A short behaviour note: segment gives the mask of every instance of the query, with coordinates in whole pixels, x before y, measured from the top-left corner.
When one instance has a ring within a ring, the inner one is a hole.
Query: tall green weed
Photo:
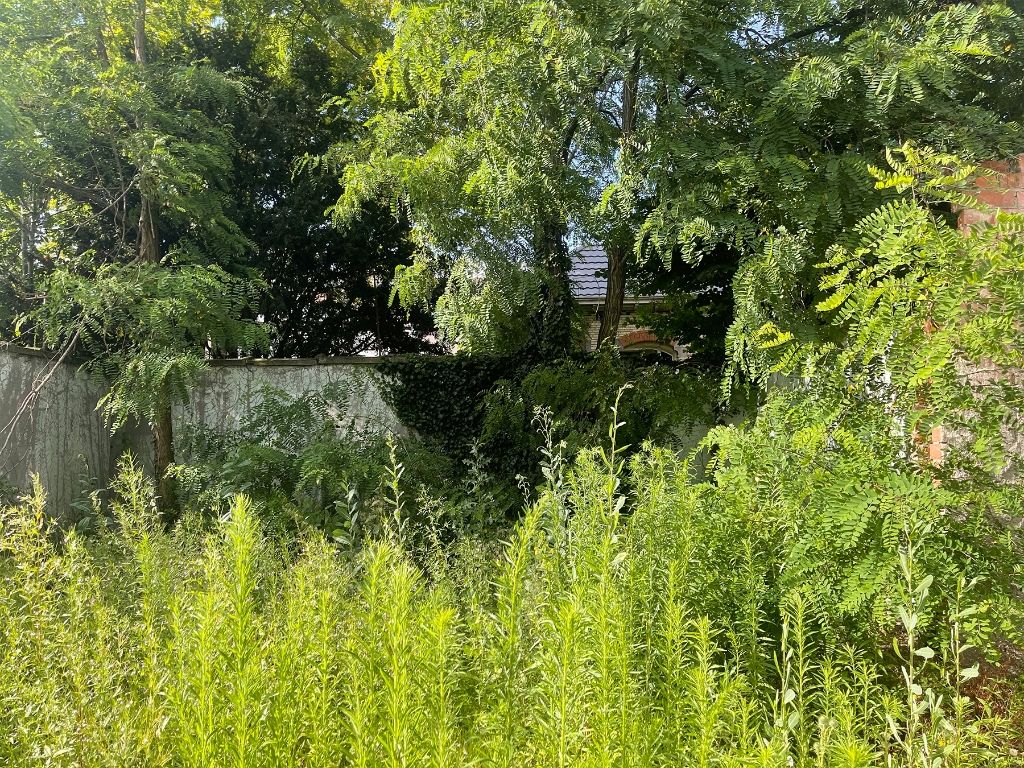
[[[965,586],[973,560],[931,570],[947,554],[945,533],[931,519],[906,526],[890,551],[899,578],[857,610],[837,616],[817,585],[821,572],[790,572],[804,534],[799,524],[782,525],[786,499],[771,506],[756,480],[726,467],[716,482],[688,483],[686,466],[668,452],[646,447],[624,463],[613,424],[608,449],[583,452],[569,469],[550,445],[545,484],[501,547],[466,538],[444,551],[445,565],[424,572],[404,548],[397,527],[355,556],[311,528],[291,538],[265,528],[251,502],[239,495],[217,522],[185,521],[171,532],[160,527],[149,489],[136,466],[125,464],[119,483],[115,526],[91,539],[49,528],[42,489],[4,511],[0,587],[0,764],[67,766],[522,766],[1006,766],[1019,764],[1012,721],[988,711],[981,690],[968,644],[989,645],[997,628],[976,616],[1013,601],[994,584]],[[733,450],[754,449],[767,437],[740,432]]]

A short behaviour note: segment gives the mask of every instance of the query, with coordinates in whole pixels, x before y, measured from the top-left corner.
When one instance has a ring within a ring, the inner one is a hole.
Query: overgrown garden
[[[236,3],[0,2],[0,252],[2,336],[77,362],[109,385],[109,423],[146,422],[154,435],[153,472],[126,455],[113,485],[91,494],[78,520],[55,520],[37,483],[0,511],[0,764],[16,766],[897,766],[911,768],[1024,765],[1024,506],[1022,502],[1024,215],[984,206],[976,190],[998,181],[989,161],[1021,163],[1021,10],[1013,3],[660,2]],[[413,352],[380,367],[389,404],[408,429],[400,436],[351,429],[342,392],[267,393],[237,428],[174,433],[170,412],[213,357],[366,352]],[[613,344],[626,289],[667,296],[651,327],[694,353],[672,366],[628,359]],[[574,247],[598,242],[610,257],[600,350],[584,354],[567,274]],[[986,213],[989,224],[960,226],[962,211]]]

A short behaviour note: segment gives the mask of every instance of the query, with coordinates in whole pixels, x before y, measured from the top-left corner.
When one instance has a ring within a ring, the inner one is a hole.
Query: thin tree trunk
[[[168,470],[174,461],[172,411],[169,403],[159,407],[155,420],[151,425],[154,448],[154,471],[157,482],[157,505],[164,522],[172,523],[177,515],[177,501],[173,481],[168,474]]]
[[[103,35],[103,31],[101,26],[98,23],[95,32],[97,51],[97,55],[102,64],[104,69],[108,69],[110,65],[109,56]]]
[[[170,401],[163,397],[151,424],[154,441],[154,471],[158,488],[157,506],[164,520],[170,523],[175,517],[177,504],[171,479],[167,476],[168,470],[174,459],[172,414]],[[149,200],[143,195],[141,203],[142,210],[139,223],[139,243],[138,260],[145,263],[157,263],[159,259],[159,246],[156,238],[155,225]]]
[[[140,214],[138,228],[138,257],[140,261],[154,264],[159,261],[159,248],[156,229],[156,222],[150,199],[142,192],[140,206]]]
[[[605,246],[608,262],[608,274],[602,318],[598,336],[598,345],[617,336],[625,297],[626,271],[631,238],[629,232],[618,226]],[[624,79],[622,101],[621,124],[620,163],[624,171],[628,171],[628,163],[633,149],[632,145],[637,113],[637,102],[640,72],[640,48],[635,47],[631,65]]]
[[[134,35],[134,51],[136,65],[145,66],[146,62],[146,31],[145,27],[146,21],[146,0],[137,0]]]
[[[172,410],[170,399],[162,398],[151,423],[154,448],[154,472],[157,484],[157,505],[164,522],[171,523],[176,518],[177,502],[172,479],[168,475],[168,470],[174,460]],[[143,188],[140,195],[140,212],[138,228],[138,261],[156,264],[160,258],[156,219],[151,201]],[[146,0],[137,0],[134,35],[135,64],[143,71],[147,65],[146,41]]]
[[[140,185],[141,190],[140,211],[138,230],[138,254],[140,261],[152,263],[159,261],[159,252],[157,236],[156,222],[151,201],[145,192],[144,185]],[[137,0],[134,36],[134,47],[135,61],[140,70],[144,70],[147,62],[146,47],[146,0]]]
[[[609,339],[614,340],[617,336],[622,314],[625,294],[626,271],[628,249],[622,242],[616,242],[606,248],[608,264],[608,273],[605,297],[598,338],[599,345]]]

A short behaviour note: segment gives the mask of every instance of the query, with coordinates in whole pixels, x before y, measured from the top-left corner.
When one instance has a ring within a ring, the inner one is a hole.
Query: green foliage
[[[630,361],[607,348],[595,354],[581,354],[558,361],[538,364],[525,355],[504,357],[460,354],[436,358],[416,357],[391,360],[382,365],[388,402],[405,425],[457,462],[483,462],[483,469],[508,487],[510,503],[519,503],[512,482],[520,475],[539,483],[535,459],[545,440],[536,423],[538,412],[550,416],[550,439],[563,443],[569,459],[582,449],[605,441],[606,415],[623,385],[630,385],[619,403],[624,423],[622,441],[636,451],[646,439],[679,449],[692,448],[706,427],[719,419],[711,379],[671,366]]]
[[[902,194],[863,219],[845,242],[828,250],[816,265],[821,279],[813,309],[824,319],[807,319],[809,301],[793,302],[793,292],[778,291],[770,302],[758,284],[771,291],[786,279],[785,254],[792,263],[808,263],[815,252],[797,238],[779,236],[766,248],[764,262],[750,265],[739,278],[737,296],[748,296],[733,333],[735,362],[765,383],[772,374],[804,375],[820,390],[831,392],[844,420],[852,424],[863,411],[884,410],[899,421],[895,427],[907,455],[913,454],[918,437],[941,424],[950,436],[947,468],[969,471],[977,478],[1012,471],[1019,458],[1009,449],[1008,436],[1020,433],[1023,402],[1014,378],[1024,361],[1013,325],[1023,309],[1020,291],[1024,224],[1019,214],[998,213],[994,225],[963,232],[948,222],[949,206],[979,206],[966,192],[976,170],[952,157],[906,146],[890,156],[893,171],[874,171],[879,186]],[[828,324],[827,336],[805,332],[813,323]]]
[[[486,455],[503,458],[499,465],[503,474],[533,475],[532,466],[545,437],[536,427],[537,413],[545,413],[550,420],[549,438],[564,444],[565,455],[570,459],[583,449],[606,443],[607,414],[618,399],[621,424],[619,442],[634,452],[646,441],[674,450],[689,449],[720,415],[715,407],[714,379],[691,373],[682,367],[631,361],[606,348],[598,353],[535,367],[519,380],[500,380],[482,401],[481,449]]]
[[[264,521],[278,531],[297,531],[311,526],[355,550],[369,537],[381,536],[393,512],[381,495],[387,485],[389,468],[400,457],[403,470],[398,494],[442,504],[436,497],[457,496],[458,487],[442,482],[451,472],[450,462],[432,454],[414,438],[405,438],[390,445],[379,429],[355,424],[348,411],[349,393],[344,385],[338,384],[292,396],[269,387],[253,394],[257,403],[232,429],[187,428],[179,437],[177,464],[171,470],[178,483],[182,505],[201,517],[211,510],[225,511],[233,497],[242,492],[259,504]],[[417,515],[409,516],[418,544],[437,521]],[[450,523],[461,528],[465,522],[457,516]]]
[[[42,489],[3,513],[0,606],[0,722],[0,758],[20,766],[44,757],[50,765],[356,765],[573,764],[696,765],[920,765],[997,766],[1012,766],[1013,722],[988,713],[960,684],[977,673],[961,656],[968,643],[987,641],[970,616],[993,613],[985,601],[1012,599],[990,586],[976,593],[927,570],[945,546],[927,526],[911,525],[895,553],[900,584],[888,609],[894,619],[859,644],[837,646],[820,632],[811,603],[779,584],[787,576],[773,527],[727,485],[693,487],[675,457],[651,448],[633,457],[627,474],[613,425],[608,449],[582,452],[571,470],[549,463],[548,482],[508,541],[497,548],[465,538],[422,572],[412,563],[395,527],[352,560],[313,531],[285,540],[265,531],[248,498],[236,496],[222,520],[206,530],[184,521],[173,533],[162,529],[140,471],[127,464],[117,487],[116,527],[93,539],[65,533],[57,545],[45,521]],[[895,646],[892,656],[875,653],[886,634]],[[958,596],[953,605],[934,598],[945,589]]]
[[[929,531],[916,557],[926,573],[934,577],[933,605],[954,605],[958,573],[967,570],[991,583],[1016,578],[1009,567],[1020,538],[1006,522],[1019,516],[1022,502],[1017,476],[1022,405],[1014,377],[1024,361],[1012,327],[1020,312],[1020,270],[1024,260],[1019,215],[998,213],[994,225],[964,232],[951,223],[950,210],[978,205],[968,193],[977,169],[952,156],[906,146],[889,154],[892,171],[873,170],[878,186],[899,195],[863,219],[841,243],[820,254],[806,236],[780,231],[765,244],[761,258],[745,265],[736,278],[738,317],[730,333],[735,364],[764,387],[764,402],[754,426],[744,430],[714,430],[703,446],[712,454],[715,485],[760,516],[779,533],[778,548],[786,554],[781,587],[798,591],[827,633],[842,639],[851,627],[892,624],[901,587],[899,554],[908,529]],[[795,275],[813,267],[820,277],[817,292],[803,292]],[[934,439],[941,429],[941,461],[928,460],[923,447]],[[1002,609],[991,612],[994,631],[1014,633],[1013,624],[999,620]]]
[[[5,94],[17,112],[16,129],[3,134],[4,166],[0,188],[6,214],[19,214],[20,239],[8,241],[23,263],[30,293],[33,274],[78,261],[84,255],[105,262],[123,261],[139,253],[145,200],[154,209],[158,255],[172,254],[177,262],[205,261],[227,266],[237,262],[251,244],[233,220],[228,188],[232,164],[233,141],[226,119],[245,90],[238,80],[190,58],[179,43],[182,36],[210,25],[215,7],[169,3],[143,18],[143,63],[133,49],[137,6],[125,5],[108,9],[97,3],[29,4],[12,4],[1,25]]]
[[[87,272],[58,268],[45,279],[48,300],[29,317],[35,331],[46,345],[58,350],[79,344],[88,354],[87,367],[105,378],[111,389],[102,402],[115,428],[132,416],[151,422],[175,399],[187,397],[188,387],[204,368],[203,350],[255,349],[266,344],[265,330],[258,325],[242,318],[255,305],[258,289],[251,281],[234,277],[217,266],[184,265],[173,267],[135,262],[130,264],[101,264]]]
[[[149,422],[154,431],[154,467],[161,480],[173,455],[170,409],[202,367],[202,357],[260,348],[266,333],[252,319],[259,279],[241,263],[252,244],[234,218],[229,190],[235,145],[228,120],[245,86],[233,73],[220,72],[191,56],[182,40],[216,27],[217,6],[169,1],[150,7],[144,2],[111,5],[99,2],[7,3],[0,13],[0,99],[14,111],[14,118],[0,137],[0,210],[9,221],[0,247],[7,249],[0,264],[21,267],[13,287],[20,318],[0,333],[26,336],[64,360],[74,353],[107,378],[111,388],[104,405],[114,427],[133,416]],[[169,517],[173,514],[173,487],[160,487],[161,503]]]
[[[463,457],[480,432],[480,413],[476,406],[487,392],[500,380],[518,378],[521,370],[528,367],[528,362],[519,356],[504,357],[462,354],[434,357],[418,356],[385,360],[380,368],[384,381],[384,394],[389,405],[404,424],[423,438],[434,441],[449,454]]]
[[[460,351],[475,355],[498,355],[525,348],[531,340],[532,319],[541,309],[542,284],[535,275],[517,265],[495,264],[482,267],[464,258],[456,261],[448,275],[444,292],[437,300],[433,310],[442,340],[457,346]],[[404,277],[408,284],[398,292],[398,298],[407,302],[406,290],[416,290],[411,272]]]
[[[784,390],[772,395],[751,427],[713,429],[701,447],[712,454],[708,482],[710,509],[723,503],[729,514],[756,526],[760,546],[777,558],[780,575],[776,587],[785,595],[800,595],[815,622],[832,642],[850,642],[852,633],[881,634],[893,626],[900,587],[899,557],[907,529],[928,529],[917,554],[921,571],[935,576],[938,606],[952,604],[958,574],[967,572],[987,581],[991,587],[1005,589],[1013,576],[1006,567],[1022,543],[1002,522],[1022,507],[1021,490],[1013,485],[993,487],[983,482],[937,484],[941,470],[907,460],[905,441],[887,407],[863,405],[854,414],[836,396]],[[994,630],[1013,633],[1017,619],[1002,615],[1008,608],[993,609]],[[750,534],[725,532],[722,546],[732,548]]]
[[[544,297],[518,277],[524,269],[535,274],[535,283],[557,284],[568,248],[591,243],[632,254],[626,271],[641,283],[660,262],[659,285],[683,303],[709,279],[702,262],[725,269],[695,304],[716,318],[728,313],[730,296],[721,290],[740,261],[760,259],[765,233],[787,230],[822,250],[885,199],[866,176],[868,165],[880,163],[893,138],[981,159],[1012,155],[1024,149],[1021,106],[1004,95],[1021,87],[1020,10],[1002,3],[872,3],[739,2],[708,7],[704,2],[507,2],[495,0],[436,3],[423,0],[392,5],[393,43],[378,59],[373,86],[356,95],[368,115],[363,134],[327,154],[322,164],[333,167],[345,186],[336,210],[342,219],[354,215],[366,199],[383,200],[409,215],[419,247],[416,268],[404,271],[403,300],[423,300],[449,277],[439,329],[460,344],[480,342],[479,317],[498,316],[503,321],[486,327],[500,341],[510,319],[525,320]],[[721,333],[712,322],[672,327],[687,343]],[[817,281],[812,269],[791,276],[797,289],[808,289]],[[522,322],[507,337],[513,344],[524,331]]]
[[[285,353],[358,352],[371,347],[417,349],[403,314],[388,309],[388,276],[408,255],[405,226],[378,207],[365,209],[372,221],[344,238],[330,227],[324,210],[335,192],[329,177],[292,177],[297,158],[323,149],[346,134],[349,121],[323,105],[329,95],[340,95],[363,76],[376,49],[387,40],[381,3],[371,1],[341,6],[328,0],[292,12],[266,2],[6,3],[0,11],[0,291],[0,334],[89,359],[91,367],[107,376],[114,389],[107,403],[116,424],[133,415],[155,423],[199,370],[202,358],[266,349],[267,331],[246,320],[282,321],[274,350]]]
[[[375,29],[382,37],[386,31],[373,19],[376,3],[339,6],[331,1],[316,7],[307,2],[300,11],[278,15],[280,9],[242,4],[226,9],[224,23],[208,33],[186,40],[192,56],[206,61],[219,72],[230,72],[246,84],[244,98],[236,100],[228,118],[235,147],[231,172],[232,207],[239,227],[255,245],[243,261],[266,277],[266,287],[257,311],[272,328],[272,349],[275,356],[355,355],[371,350],[378,354],[418,351],[427,346],[421,338],[434,327],[428,314],[390,306],[391,281],[396,268],[412,260],[407,221],[396,219],[387,206],[367,205],[356,222],[344,231],[329,225],[326,210],[337,198],[337,179],[331,174],[298,165],[306,155],[319,153],[352,134],[354,121],[344,103],[345,96],[365,74],[374,43],[363,38]],[[355,57],[330,37],[338,33],[342,43],[369,47],[365,55]],[[328,32],[334,13],[351,15],[344,29]]]

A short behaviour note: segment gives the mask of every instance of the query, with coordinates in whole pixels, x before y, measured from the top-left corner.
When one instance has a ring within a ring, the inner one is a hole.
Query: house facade
[[[576,253],[569,276],[575,301],[588,316],[587,352],[596,350],[605,301],[608,261],[604,250],[599,246],[585,246]],[[628,286],[615,345],[624,353],[656,352],[672,360],[685,359],[685,351],[673,341],[660,339],[650,329],[643,325],[637,313],[641,310],[657,311],[664,297],[659,294],[645,295],[630,293]]]

